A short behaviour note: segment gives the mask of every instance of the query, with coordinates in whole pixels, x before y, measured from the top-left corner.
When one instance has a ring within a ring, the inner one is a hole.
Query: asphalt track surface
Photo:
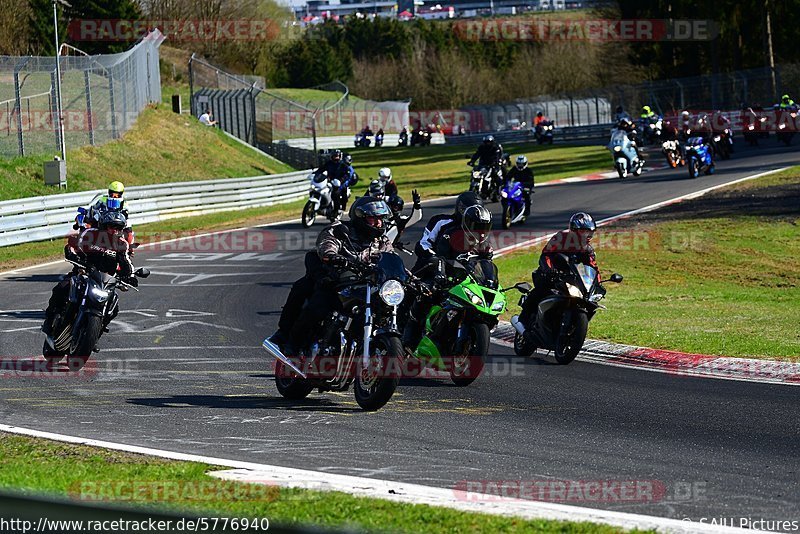
[[[141,283],[141,292],[122,294],[122,311],[85,374],[52,377],[0,372],[0,423],[167,450],[452,488],[464,481],[647,481],[656,489],[654,499],[615,501],[611,495],[599,500],[572,500],[569,504],[675,518],[743,517],[784,520],[800,520],[800,401],[796,387],[692,378],[584,363],[559,366],[545,358],[519,359],[508,349],[493,344],[485,375],[468,388],[457,388],[445,379],[405,379],[389,404],[377,413],[361,413],[351,393],[312,394],[305,402],[289,402],[278,396],[271,374],[272,360],[259,345],[274,330],[288,287],[302,272],[303,245],[311,243],[322,225],[305,232],[296,222],[224,235],[208,250],[190,252],[185,241],[139,251],[135,263],[153,269],[153,275]],[[684,169],[654,171],[637,178],[570,184],[536,190],[533,215],[516,239],[563,228],[570,213],[584,209],[600,219],[759,172],[800,163],[800,152],[794,149],[740,151],[729,161],[718,163],[717,174],[689,181]],[[39,361],[42,336],[38,329],[52,284],[67,270],[67,263],[7,274],[0,278],[0,357]],[[426,203],[425,218],[450,207],[451,202]],[[255,245],[245,250],[227,250],[237,239]],[[409,229],[409,240],[418,238],[421,228]]]

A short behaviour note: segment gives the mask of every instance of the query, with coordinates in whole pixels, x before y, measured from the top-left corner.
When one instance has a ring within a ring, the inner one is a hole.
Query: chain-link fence
[[[59,55],[60,62],[63,121],[58,121],[56,65],[54,57],[17,56],[0,56],[0,156],[7,157],[22,155],[57,154],[61,151],[61,131],[62,124],[65,147],[71,148],[89,144],[96,145],[117,138],[131,127],[139,114],[148,103],[161,101],[158,48],[165,38],[157,29],[125,53],[89,56],[64,45],[61,49],[72,55]]]
[[[771,105],[777,102],[782,93],[792,93],[800,87],[800,64],[778,65],[774,71],[769,68],[754,69],[721,74],[662,80],[637,84],[622,84],[610,87],[576,92],[571,94],[542,96],[517,102],[492,105],[469,106],[461,109],[469,122],[463,126],[474,132],[503,130],[512,128],[523,121],[529,123],[540,110],[559,127],[610,123],[614,117],[617,106],[622,106],[630,115],[637,116],[642,106],[649,105],[655,112],[665,116],[678,114],[682,110],[738,110],[748,106],[758,107]]]
[[[284,90],[264,89],[262,79],[233,75],[193,55],[190,61],[190,83],[192,91],[192,114],[196,116],[209,108],[222,129],[294,166],[314,166],[317,162],[316,151],[287,146],[286,140],[304,138],[312,140],[312,147],[318,137],[351,136],[368,125],[374,132],[381,128],[388,132],[398,132],[409,123],[409,102],[378,102],[351,97],[347,86],[337,81],[310,89]]]

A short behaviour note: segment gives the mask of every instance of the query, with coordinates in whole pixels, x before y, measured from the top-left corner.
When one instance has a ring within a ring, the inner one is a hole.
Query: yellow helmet
[[[114,181],[109,184],[108,189],[108,197],[119,198],[123,196],[124,190],[124,184],[118,181]]]
[[[650,106],[646,105],[642,107],[642,112],[647,114],[651,112],[651,110]]]

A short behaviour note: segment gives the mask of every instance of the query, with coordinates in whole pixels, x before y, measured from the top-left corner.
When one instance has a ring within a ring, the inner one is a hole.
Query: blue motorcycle
[[[686,159],[686,164],[690,178],[697,178],[701,171],[708,175],[715,173],[715,167],[710,147],[705,142],[703,137],[692,137],[687,140],[685,149]]]
[[[526,218],[525,211],[525,203],[522,183],[512,178],[505,183],[500,192],[502,209],[502,225],[504,229],[509,229],[513,223],[524,223]]]

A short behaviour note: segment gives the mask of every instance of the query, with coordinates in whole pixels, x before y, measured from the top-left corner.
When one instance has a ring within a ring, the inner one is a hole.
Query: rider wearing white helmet
[[[530,196],[533,191],[534,185],[534,175],[532,170],[528,165],[528,160],[526,156],[521,155],[516,158],[515,165],[506,174],[506,179],[509,180],[513,179],[521,183],[523,187],[523,195],[525,202],[525,217],[530,214],[531,199]]]

